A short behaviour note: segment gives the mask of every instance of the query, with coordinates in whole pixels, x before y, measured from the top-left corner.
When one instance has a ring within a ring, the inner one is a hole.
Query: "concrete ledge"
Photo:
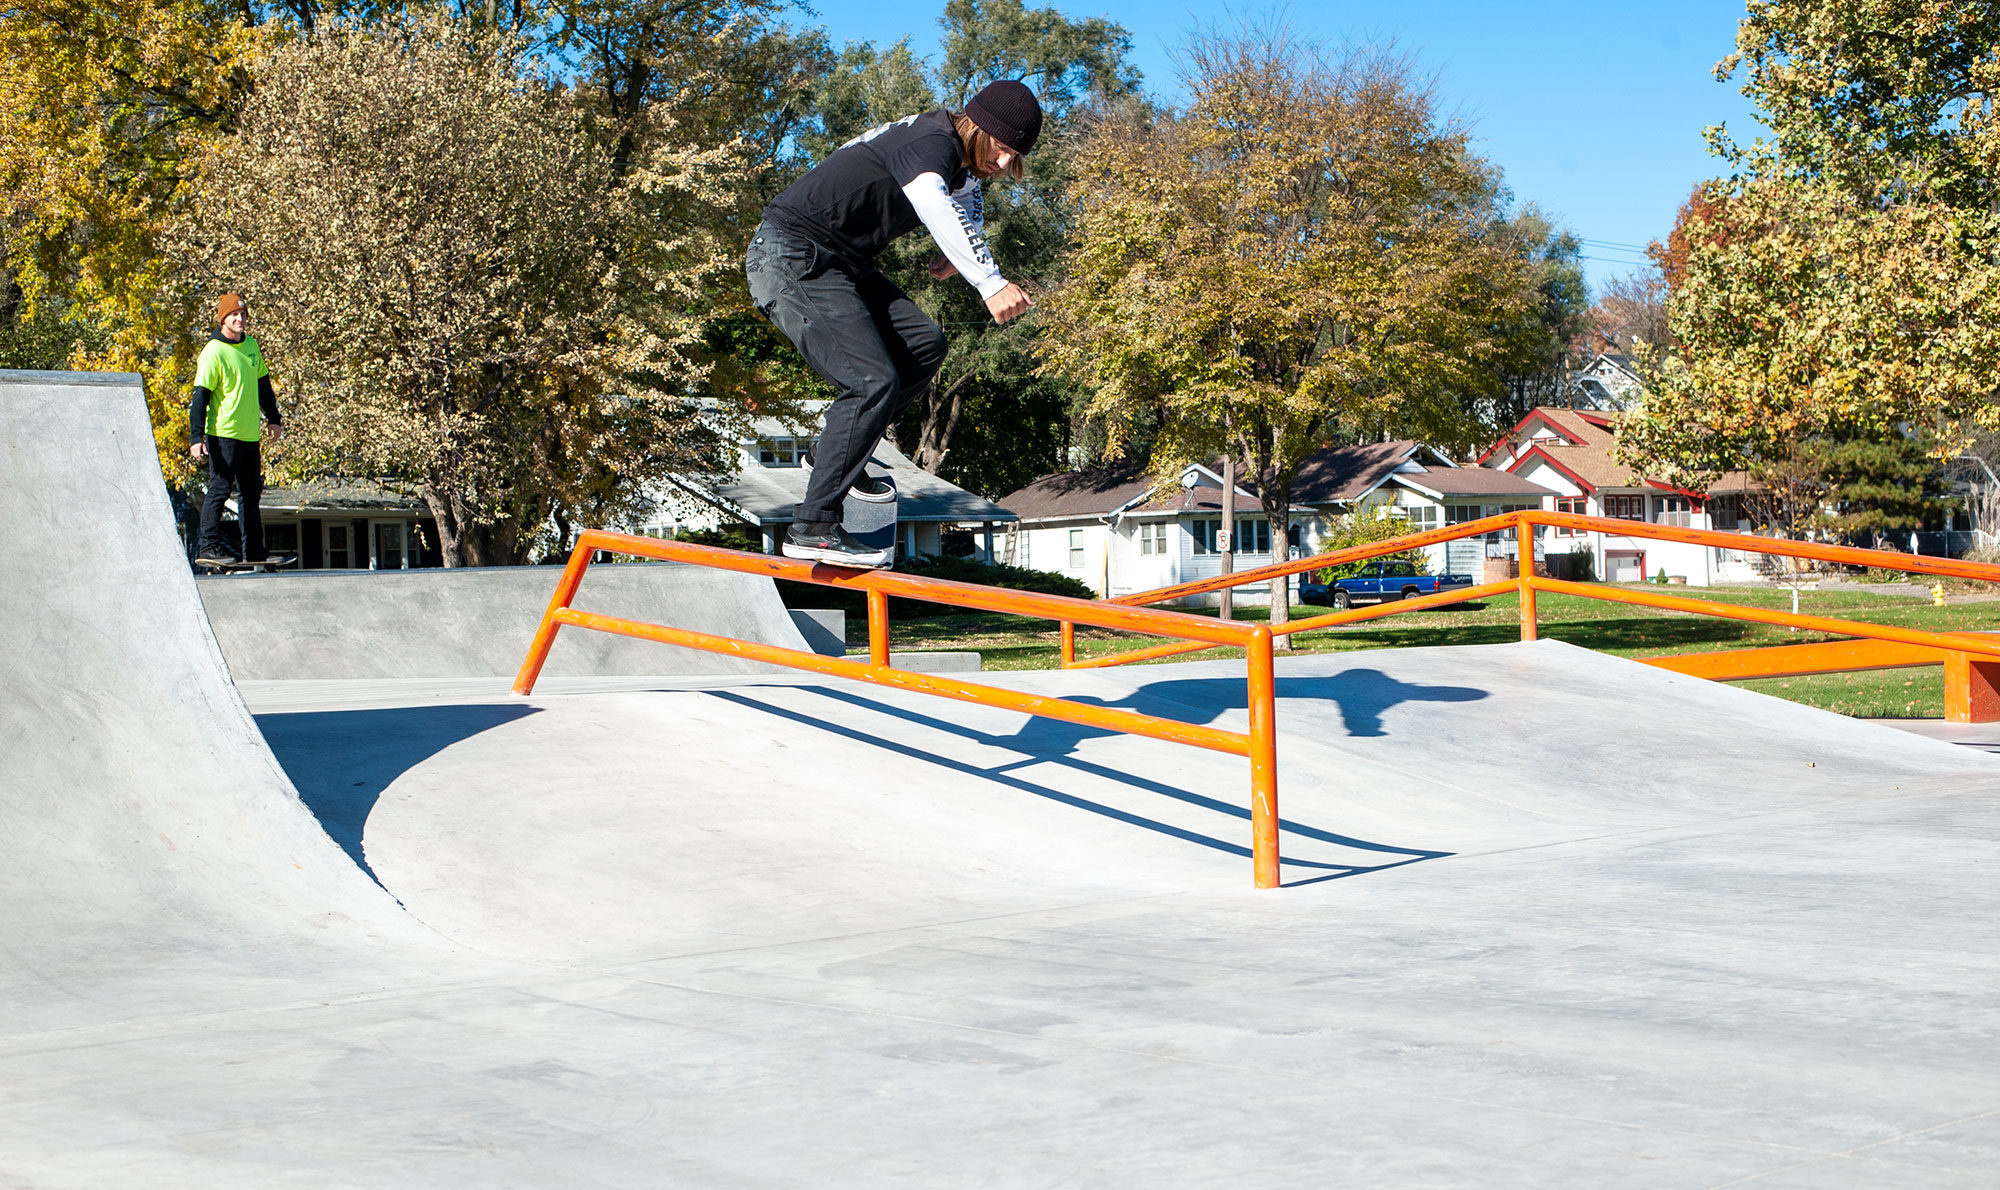
[[[302,572],[204,578],[195,582],[233,677],[240,680],[499,677],[516,673],[562,573],[556,566],[364,572]],[[809,647],[767,578],[670,563],[625,563],[591,567],[573,604],[584,610],[803,650]],[[549,676],[773,673],[786,671],[737,658],[570,627],[559,633],[543,672]]]
[[[841,657],[846,654],[845,633],[845,610],[835,609],[788,609],[793,623],[812,651],[823,656]]]

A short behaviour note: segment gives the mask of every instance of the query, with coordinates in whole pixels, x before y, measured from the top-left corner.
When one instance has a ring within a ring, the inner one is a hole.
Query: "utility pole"
[[[1235,516],[1234,509],[1235,465],[1233,442],[1228,434],[1226,420],[1225,447],[1222,468],[1222,500],[1220,553],[1222,575],[1233,574]],[[1221,619],[1228,620],[1233,618],[1233,589],[1225,588],[1219,594]]]

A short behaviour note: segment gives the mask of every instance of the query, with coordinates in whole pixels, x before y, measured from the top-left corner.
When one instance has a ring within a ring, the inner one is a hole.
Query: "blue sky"
[[[1478,149],[1502,168],[1519,202],[1534,202],[1585,240],[1593,289],[1643,262],[1635,248],[1667,234],[1677,209],[1694,185],[1723,171],[1701,141],[1704,127],[1722,122],[1742,141],[1762,130],[1736,81],[1715,82],[1712,66],[1732,50],[1743,0],[1685,0],[1618,5],[1573,3],[1482,3],[1441,0],[1396,5],[1296,4],[1284,10],[1197,1],[1054,0],[1054,6],[1073,19],[1103,17],[1126,27],[1149,93],[1172,102],[1180,93],[1172,54],[1191,30],[1231,20],[1231,14],[1282,11],[1295,30],[1331,41],[1394,42],[1439,76],[1441,94],[1469,120]],[[798,17],[794,23],[823,25],[835,43],[870,41],[883,48],[908,35],[917,51],[935,57],[942,0],[812,0],[818,18]]]

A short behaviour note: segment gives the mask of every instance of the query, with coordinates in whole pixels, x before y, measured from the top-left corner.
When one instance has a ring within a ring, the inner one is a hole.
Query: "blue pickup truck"
[[[1364,565],[1359,573],[1327,583],[1300,582],[1299,597],[1306,603],[1327,604],[1343,609],[1353,605],[1405,599],[1471,587],[1474,581],[1467,575],[1422,575],[1414,573],[1408,565],[1392,562],[1374,561]]]

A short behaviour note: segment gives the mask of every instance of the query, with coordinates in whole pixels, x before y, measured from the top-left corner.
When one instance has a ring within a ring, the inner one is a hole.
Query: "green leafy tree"
[[[2000,137],[1991,98],[2000,79],[2000,9],[1989,3],[1944,5],[1915,0],[1769,0],[1753,4],[1739,31],[1737,52],[1717,66],[1719,78],[1744,71],[1744,93],[1756,101],[1773,136],[1744,147],[1712,129],[1713,147],[1733,168],[1683,211],[1670,247],[1668,312],[1674,343],[1643,359],[1651,393],[1620,433],[1626,461],[1691,485],[1730,468],[1784,457],[1795,443],[1831,438],[1884,442],[1903,425],[1935,429],[1947,453],[1969,424],[2000,425],[1994,382],[2000,363]]]
[[[1228,451],[1241,461],[1281,541],[1298,466],[1330,441],[1372,440],[1392,431],[1440,442],[1473,438],[1470,398],[1491,397],[1507,347],[1504,328],[1530,310],[1533,279],[1513,246],[1488,233],[1495,181],[1405,59],[1353,49],[1333,56],[1273,30],[1199,38],[1188,53],[1190,105],[1182,114],[1106,118],[1078,151],[1075,236],[1067,280],[1044,302],[1040,350],[1047,368],[1087,384],[1114,450],[1157,423],[1152,462],[1163,469]],[[1274,615],[1283,618],[1286,602],[1274,584]]]
[[[1508,218],[1495,217],[1492,235],[1512,244],[1527,270],[1533,300],[1501,329],[1502,353],[1498,363],[1499,383],[1490,404],[1480,410],[1477,440],[1433,444],[1466,455],[1491,443],[1491,434],[1515,424],[1536,406],[1564,404],[1572,372],[1578,365],[1579,342],[1591,313],[1582,264],[1582,246],[1574,234],[1560,227],[1536,206],[1529,204]]]
[[[265,66],[236,136],[202,156],[195,200],[178,242],[200,287],[238,286],[259,300],[259,332],[291,408],[293,465],[318,474],[358,474],[406,481],[436,515],[447,565],[517,563],[531,558],[549,521],[605,521],[636,512],[648,484],[670,470],[717,465],[687,395],[703,374],[693,355],[704,327],[694,309],[735,263],[712,229],[660,219],[659,211],[727,203],[734,158],[726,150],[668,149],[666,137],[648,138],[644,157],[620,164],[589,134],[576,96],[537,72],[511,37],[429,16],[362,28],[328,28],[282,47]]]

